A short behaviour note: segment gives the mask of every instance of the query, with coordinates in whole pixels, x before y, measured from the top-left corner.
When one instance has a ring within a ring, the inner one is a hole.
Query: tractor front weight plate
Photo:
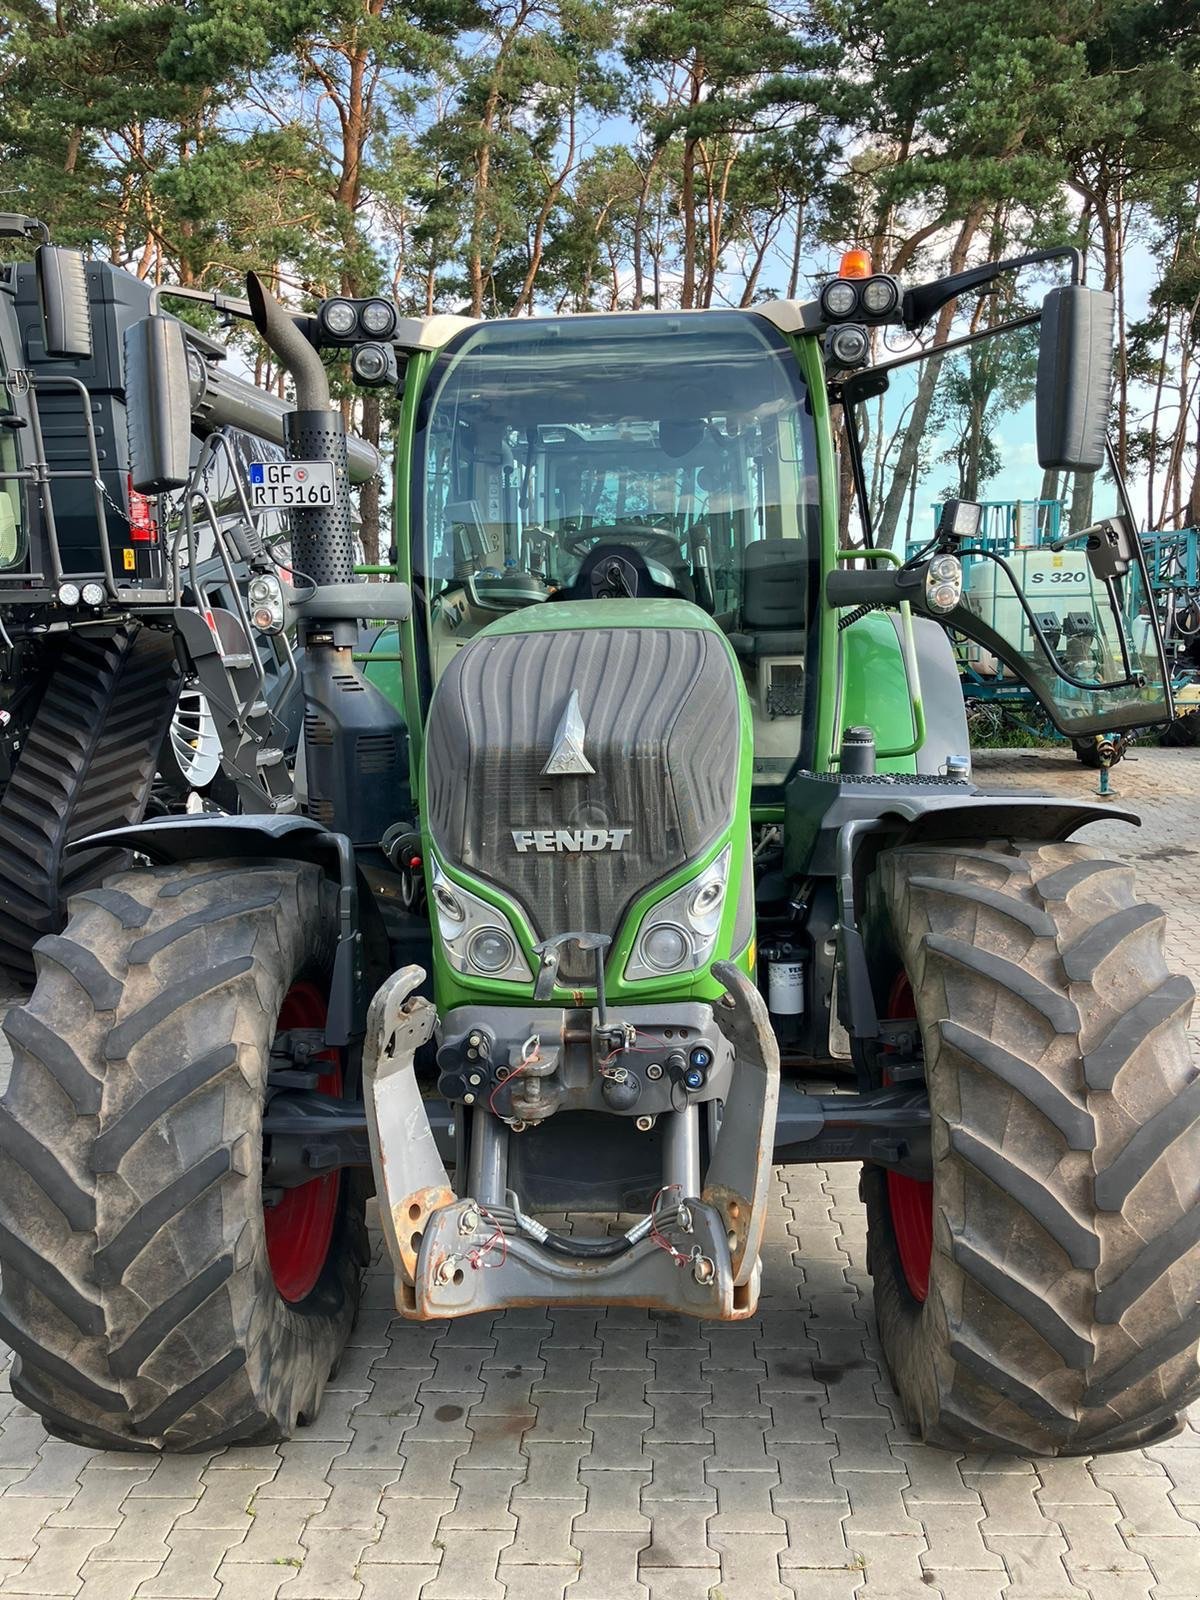
[[[761,1272],[759,1253],[765,1217],[779,1093],[779,1057],[764,1003],[751,982],[733,964],[721,963],[714,970],[728,991],[716,1009],[720,1029],[735,1048],[735,1070],[703,1192],[641,1218],[619,1252],[605,1253],[584,1246],[577,1255],[522,1211],[512,1195],[499,1217],[477,1198],[457,1196],[438,1150],[414,1068],[414,1055],[432,1035],[437,1016],[431,1002],[415,994],[425,975],[417,966],[400,970],[381,987],[371,1004],[363,1060],[364,1095],[381,1221],[394,1269],[397,1310],[421,1321],[538,1304],[627,1304],[714,1320],[736,1320],[754,1313]]]

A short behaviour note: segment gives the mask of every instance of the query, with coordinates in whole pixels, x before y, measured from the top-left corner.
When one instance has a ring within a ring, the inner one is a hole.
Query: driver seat
[[[616,561],[621,564],[623,577],[636,598],[658,597],[689,600],[693,598],[690,579],[679,573],[677,587],[662,585],[653,578],[643,554],[632,546],[615,543],[601,542],[588,551],[573,582],[567,587],[559,590],[554,598],[563,601],[589,600],[603,597],[608,584],[605,575],[605,565]]]
[[[751,662],[767,656],[804,656],[807,644],[809,555],[806,540],[768,537],[751,543],[745,547],[743,569],[743,595],[739,629],[727,635],[738,658]]]

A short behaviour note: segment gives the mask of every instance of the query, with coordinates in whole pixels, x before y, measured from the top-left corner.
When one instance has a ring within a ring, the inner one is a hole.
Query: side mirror
[[[43,243],[35,252],[35,267],[38,293],[43,322],[46,353],[54,358],[90,359],[92,352],[92,331],[84,258],[79,252]]]
[[[1103,465],[1110,404],[1114,325],[1114,298],[1111,292],[1074,285],[1052,289],[1043,301],[1036,392],[1038,462],[1043,469],[1066,471],[1095,471]]]
[[[182,324],[173,318],[155,314],[129,325],[124,335],[126,410],[132,487],[143,494],[155,494],[183,487],[190,480],[192,437],[191,400],[187,347]]]

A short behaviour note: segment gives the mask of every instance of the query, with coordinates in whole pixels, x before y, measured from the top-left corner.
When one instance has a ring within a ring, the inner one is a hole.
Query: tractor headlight
[[[963,574],[960,560],[955,556],[943,554],[931,560],[926,570],[925,583],[926,604],[934,612],[947,613],[959,605],[962,596]]]
[[[285,620],[284,598],[280,581],[275,576],[267,574],[256,574],[249,582],[247,594],[249,603],[251,624],[257,632],[266,635],[277,635],[283,631]]]
[[[704,966],[712,957],[724,910],[731,858],[731,847],[727,845],[717,858],[695,879],[657,904],[644,917],[624,974],[627,980],[654,978],[677,972],[694,971]]]
[[[360,317],[361,324],[365,332],[375,339],[384,339],[392,335],[396,322],[396,311],[393,303],[380,299],[372,299],[365,302],[361,308]]]
[[[358,309],[352,301],[340,298],[332,298],[322,303],[318,313],[318,322],[321,333],[334,342],[351,342],[358,326]]]
[[[450,882],[435,860],[431,864],[431,882],[430,895],[448,962],[454,970],[462,974],[518,982],[531,982],[533,976],[504,911]]]
[[[498,975],[512,966],[518,955],[515,943],[511,935],[499,927],[485,926],[472,933],[467,944],[467,964],[476,971],[490,975]]]
[[[826,283],[820,292],[819,299],[821,310],[828,320],[839,320],[849,317],[859,306],[859,289],[853,282],[839,278]]]

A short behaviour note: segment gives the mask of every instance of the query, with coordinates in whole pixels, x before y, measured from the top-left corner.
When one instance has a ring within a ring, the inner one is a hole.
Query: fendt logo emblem
[[[609,829],[592,827],[567,829],[515,829],[510,831],[517,853],[526,853],[531,850],[543,853],[560,852],[575,853],[622,849],[633,830],[627,827]]]

